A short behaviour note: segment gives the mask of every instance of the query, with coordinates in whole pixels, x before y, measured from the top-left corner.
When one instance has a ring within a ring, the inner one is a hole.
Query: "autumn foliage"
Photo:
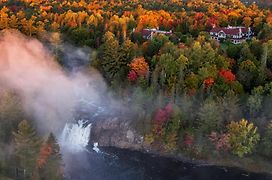
[[[147,62],[145,61],[144,57],[140,57],[133,59],[131,63],[129,65],[130,69],[135,72],[137,72],[135,73],[139,76],[146,77],[148,74],[149,70],[149,66]]]
[[[198,146],[198,132],[203,133],[201,138],[205,138],[206,143],[216,150],[225,152],[229,151],[239,156],[252,153],[259,138],[256,126],[263,125],[263,120],[250,123],[244,120],[226,125],[235,118],[236,113],[248,117],[247,110],[258,109],[250,121],[254,121],[258,117],[271,116],[264,107],[264,100],[260,96],[271,96],[271,94],[252,94],[252,90],[256,87],[265,88],[272,79],[272,16],[271,10],[259,7],[255,4],[247,5],[238,0],[213,1],[209,0],[188,0],[184,1],[174,0],[164,0],[126,1],[122,0],[96,1],[82,0],[78,1],[42,0],[24,0],[16,1],[0,0],[0,29],[16,29],[29,36],[33,36],[52,47],[52,53],[61,59],[62,45],[65,40],[80,46],[86,46],[96,49],[98,53],[92,53],[95,57],[89,64],[99,70],[112,90],[118,89],[122,95],[133,94],[129,99],[129,106],[137,105],[138,119],[144,121],[144,125],[151,123],[149,130],[154,134],[147,139],[158,139],[171,149],[184,146],[193,148]],[[241,44],[233,44],[228,40],[217,41],[211,38],[209,31],[215,27],[225,27],[229,25],[250,27],[254,34],[254,38],[250,38]],[[50,162],[56,155],[54,143],[39,144],[33,163],[40,169],[45,169],[52,166]],[[161,30],[147,38],[142,30],[146,28],[154,28]],[[246,95],[252,97],[241,101],[240,97]],[[172,103],[165,106],[160,105],[170,101]],[[165,35],[162,31],[172,31]],[[240,106],[246,108],[241,110]],[[270,136],[267,141],[271,141]]]
[[[231,82],[236,80],[236,76],[229,70],[227,70],[221,69],[219,72],[219,76],[223,78],[226,82]]]
[[[221,134],[215,133],[217,132],[212,132],[209,136],[209,140],[213,143],[216,149],[216,150],[221,151],[226,151],[230,150],[231,146],[229,141],[230,137],[231,136],[227,133]]]
[[[47,162],[48,157],[49,157],[52,152],[52,146],[49,144],[46,143],[42,145],[40,149],[39,156],[37,161],[39,169],[40,168],[42,168]]]
[[[171,116],[173,112],[173,109],[171,104],[166,105],[164,108],[159,109],[155,114],[154,120],[157,125],[163,125],[168,121]]]
[[[207,77],[204,81],[204,84],[205,88],[208,88],[212,86],[215,82],[214,78],[210,77],[208,79]]]
[[[128,79],[130,82],[135,82],[136,81],[138,77],[137,73],[133,70],[131,70],[130,72],[129,70]]]
[[[194,139],[192,135],[186,134],[184,138],[184,145],[187,147],[192,147],[194,143]]]

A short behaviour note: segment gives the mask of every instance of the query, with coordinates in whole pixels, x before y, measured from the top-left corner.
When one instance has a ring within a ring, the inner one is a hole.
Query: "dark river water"
[[[195,165],[178,161],[174,159],[161,157],[149,154],[133,151],[111,148],[101,150],[105,153],[99,154],[92,152],[82,152],[75,154],[66,154],[64,158],[66,159],[66,180],[272,180],[272,175],[251,173],[235,168],[228,168],[213,166]]]

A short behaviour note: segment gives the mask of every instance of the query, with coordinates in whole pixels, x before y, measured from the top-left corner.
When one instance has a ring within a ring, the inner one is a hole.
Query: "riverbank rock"
[[[139,150],[143,149],[143,136],[139,135],[134,129],[131,124],[129,120],[122,119],[117,117],[112,117],[114,118],[109,118],[104,120],[100,120],[93,123],[91,134],[91,142],[98,142],[100,146],[110,146],[122,148],[133,149]]]

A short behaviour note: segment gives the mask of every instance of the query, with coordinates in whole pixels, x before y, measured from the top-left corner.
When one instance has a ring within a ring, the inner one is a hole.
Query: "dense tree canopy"
[[[0,0],[0,30],[12,28],[17,29],[28,36],[35,37],[52,48],[52,52],[61,65],[63,61],[60,52],[63,43],[71,43],[77,46],[88,46],[98,52],[89,65],[96,67],[102,74],[113,93],[137,115],[134,124],[141,125],[145,143],[156,149],[178,153],[186,153],[190,156],[204,159],[214,155],[229,153],[228,156],[250,156],[254,151],[259,157],[272,158],[271,102],[272,98],[272,14],[269,6],[272,1],[260,1],[256,4],[248,1],[230,0],[213,1],[209,0],[188,0],[184,1],[172,0],[105,0],[101,1],[93,0],[12,0]],[[5,142],[15,146],[15,151],[18,167],[30,172],[29,176],[53,179],[62,179],[62,162],[59,147],[52,133],[44,142],[26,120],[19,123],[25,115],[21,106],[20,97],[11,91],[4,92],[0,91],[0,145]],[[210,38],[209,31],[214,27],[225,27],[229,25],[250,27],[254,33],[254,37],[240,44],[233,44],[228,40],[219,42]],[[154,28],[171,32],[169,36],[159,32],[154,34],[151,39],[144,38],[142,30],[146,28]],[[0,160],[0,171],[6,165]],[[14,130],[14,143],[11,136]]]

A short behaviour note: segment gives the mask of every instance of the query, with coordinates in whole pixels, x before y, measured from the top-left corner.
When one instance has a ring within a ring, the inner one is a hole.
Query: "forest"
[[[272,80],[272,12],[269,6],[270,1],[261,1],[257,4],[251,2],[246,4],[239,0],[190,0],[184,1],[176,0],[64,0],[0,0],[0,30],[9,29],[16,29],[28,36],[36,38],[49,46],[56,60],[60,65],[64,64],[61,52],[63,43],[69,43],[81,47],[86,46],[92,48],[96,53],[88,65],[96,68],[101,72],[111,92],[139,116],[135,119],[135,127],[144,137],[145,144],[150,147],[159,151],[185,155],[193,158],[206,160],[214,158],[231,159],[241,159],[246,161],[256,161],[256,167],[261,169],[263,164],[270,164],[272,157]],[[26,172],[27,179],[63,179],[63,165],[59,146],[54,134],[41,135],[36,132],[32,119],[26,114],[22,108],[20,97],[11,89],[4,89],[0,87],[0,147],[6,147],[0,150],[0,179],[9,178],[16,168],[18,174]],[[220,42],[211,39],[209,31],[214,27],[236,26],[251,27],[255,37],[240,44],[233,44],[228,40]],[[157,34],[151,39],[145,39],[142,35],[143,28],[156,28],[161,30],[174,32],[170,35]],[[267,169],[272,170],[271,164]]]

